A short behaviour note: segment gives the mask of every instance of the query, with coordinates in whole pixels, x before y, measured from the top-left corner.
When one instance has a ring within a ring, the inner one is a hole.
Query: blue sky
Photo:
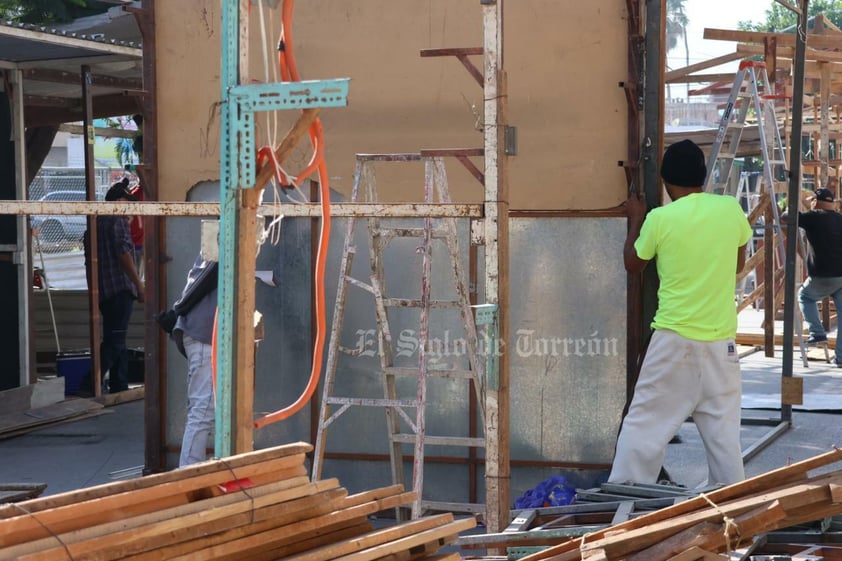
[[[707,27],[713,28],[736,29],[738,22],[743,20],[760,21],[765,20],[765,12],[774,4],[774,0],[686,0],[685,7],[689,19],[688,32],[688,38],[691,64],[712,58],[728,52],[733,52],[736,43],[721,41],[703,40],[703,29]],[[685,65],[684,47],[678,47],[668,53],[670,67],[677,68]]]
[[[703,36],[704,28],[736,29],[739,21],[749,21],[760,22],[765,20],[765,12],[776,2],[773,0],[686,0],[685,7],[689,21],[687,34],[690,53],[690,65],[735,51],[736,42],[705,40]],[[668,68],[675,69],[687,66],[683,44],[679,44],[676,48],[668,52]],[[734,62],[702,71],[702,73],[727,72],[736,72],[738,63]],[[672,97],[677,98],[685,97],[685,85],[671,90]]]

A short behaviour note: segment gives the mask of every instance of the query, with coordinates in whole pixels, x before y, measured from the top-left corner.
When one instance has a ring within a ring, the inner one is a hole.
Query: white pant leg
[[[703,384],[701,400],[693,413],[693,418],[698,428],[707,453],[709,468],[708,484],[732,484],[745,479],[740,440],[741,416],[741,379],[739,361],[733,340],[705,343],[705,356],[700,357],[700,364],[703,374]]]
[[[653,335],[643,363],[630,408],[623,422],[610,475],[607,481],[614,482],[655,483],[663,463],[667,444],[693,409],[700,393],[701,372],[696,365],[694,343],[669,330],[656,330]]]
[[[215,408],[212,383],[211,360],[211,345],[200,342],[185,334],[183,338],[184,347],[188,358],[188,376],[187,391],[188,405],[186,425],[183,437],[179,463],[180,467],[207,460],[206,451],[209,437],[213,431],[215,418]]]

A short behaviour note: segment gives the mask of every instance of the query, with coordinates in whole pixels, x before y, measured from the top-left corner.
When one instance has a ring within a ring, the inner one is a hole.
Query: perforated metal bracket
[[[237,171],[229,167],[229,185],[245,188],[254,186],[256,179],[256,159],[254,121],[254,114],[261,111],[268,111],[348,106],[349,78],[314,81],[288,82],[248,85],[237,85],[229,88],[228,107],[233,132],[238,140],[231,144],[239,147],[237,158]]]

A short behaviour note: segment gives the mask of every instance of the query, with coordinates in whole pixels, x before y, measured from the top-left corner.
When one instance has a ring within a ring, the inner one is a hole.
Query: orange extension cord
[[[322,216],[314,277],[316,299],[315,304],[316,329],[312,365],[309,381],[304,391],[295,402],[284,408],[257,418],[254,422],[254,427],[259,428],[288,418],[300,410],[310,400],[318,385],[323,358],[323,351],[326,327],[325,302],[325,276],[326,260],[331,226],[329,177],[324,157],[324,132],[320,121],[317,117],[309,128],[309,138],[314,151],[309,163],[298,175],[294,182],[297,187],[308,177],[317,171],[320,185],[320,201]],[[282,9],[282,26],[279,41],[279,63],[282,82],[300,81],[292,47],[292,18],[295,0],[283,0]],[[280,168],[280,162],[277,161],[271,148],[267,146],[258,150],[258,166],[273,165],[276,179],[283,184],[289,184],[289,178]],[[212,369],[214,390],[216,385],[217,320],[215,316],[212,341]]]

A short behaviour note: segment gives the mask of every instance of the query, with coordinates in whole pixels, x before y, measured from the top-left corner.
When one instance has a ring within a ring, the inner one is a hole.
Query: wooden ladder
[[[425,500],[423,492],[425,445],[480,448],[485,446],[485,438],[473,436],[430,436],[426,430],[426,417],[428,378],[437,377],[465,379],[471,381],[479,415],[484,418],[483,362],[479,360],[477,332],[469,299],[468,280],[462,265],[455,218],[422,217],[422,227],[388,227],[383,223],[389,216],[368,217],[371,275],[368,283],[352,278],[351,271],[356,250],[354,239],[356,218],[349,216],[341,261],[338,286],[328,351],[313,466],[313,480],[320,480],[324,462],[328,426],[352,406],[385,407],[389,438],[389,447],[393,484],[404,484],[404,445],[413,444],[413,475],[412,488],[417,495],[411,509],[412,518],[418,518],[427,510],[437,510],[480,513],[485,505]],[[340,346],[346,300],[351,286],[373,295],[376,323],[376,334],[383,385],[383,398],[365,398],[334,395],[339,353],[359,354],[362,349],[350,350]],[[375,203],[378,199],[373,165],[378,162],[422,162],[425,170],[424,203],[447,203],[451,202],[443,158],[406,154],[366,154],[357,156],[351,202]],[[387,297],[384,250],[395,238],[416,238],[421,240],[415,251],[421,258],[421,296],[416,299]],[[464,331],[464,351],[467,361],[463,368],[435,364],[433,342],[442,342],[430,337],[431,312],[444,309],[459,310]],[[414,308],[419,310],[417,337],[418,366],[396,365],[395,341],[390,323],[390,309]],[[433,244],[436,240],[442,241],[450,258],[450,270],[456,294],[453,300],[435,300],[432,296],[432,278]],[[400,398],[397,379],[402,376],[416,377],[415,395]],[[414,409],[414,417],[407,412]],[[339,408],[332,413],[333,405]]]

